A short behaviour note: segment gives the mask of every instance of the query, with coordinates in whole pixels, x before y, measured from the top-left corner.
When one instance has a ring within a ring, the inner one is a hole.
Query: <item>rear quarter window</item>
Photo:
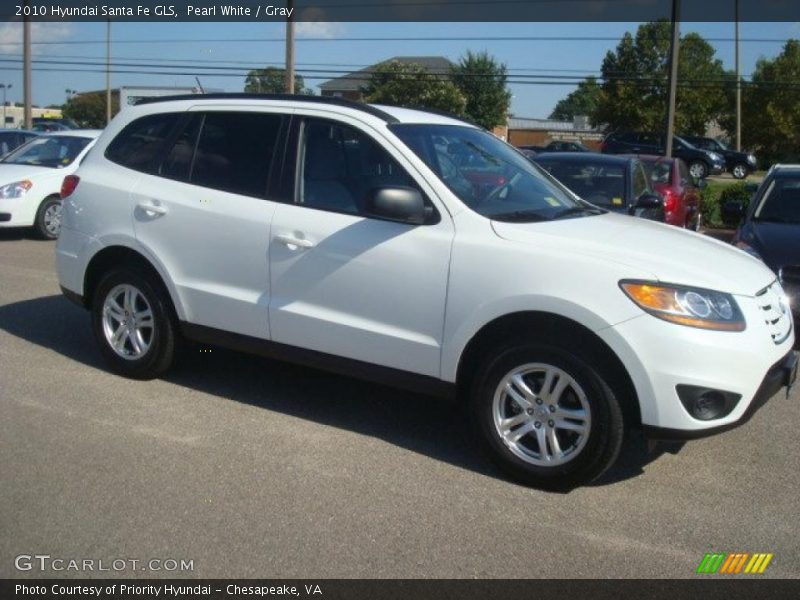
[[[178,123],[180,113],[165,113],[145,116],[135,120],[126,126],[112,141],[106,149],[105,156],[111,161],[131,169],[144,172],[154,172],[157,166],[159,156],[166,142],[170,137]]]

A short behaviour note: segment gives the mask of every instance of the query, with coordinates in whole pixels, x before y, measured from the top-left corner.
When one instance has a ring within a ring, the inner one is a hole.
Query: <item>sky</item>
[[[319,93],[318,84],[340,74],[329,72],[354,70],[397,56],[421,56],[440,55],[456,61],[468,50],[486,50],[514,72],[538,75],[581,76],[597,74],[606,51],[612,50],[625,31],[635,32],[638,23],[297,23],[296,62],[299,70],[320,69],[306,74],[306,85]],[[112,23],[112,62],[153,63],[167,59],[190,65],[205,65],[226,66],[225,61],[236,61],[241,69],[271,65],[280,66],[284,59],[283,23],[129,23]],[[33,23],[32,42],[47,41],[48,45],[33,45],[34,59],[46,60],[105,61],[105,23]],[[67,89],[82,91],[105,89],[105,77],[102,67],[88,67],[101,72],[76,72],[87,67],[33,64],[50,70],[33,70],[33,103],[41,106],[64,103]],[[512,114],[521,117],[546,118],[558,101],[576,88],[574,84],[542,85],[512,84]],[[22,98],[21,53],[22,24],[6,22],[0,24],[0,84],[12,84],[6,99],[19,102]],[[193,74],[169,75],[114,73],[111,86],[196,86]],[[781,39],[800,38],[800,23],[741,23],[740,38]],[[742,41],[740,55],[742,74],[748,78],[759,57],[773,57],[781,51],[782,43]],[[707,38],[734,38],[734,23],[682,23],[681,33],[695,31]],[[614,40],[517,41],[436,39],[444,37],[511,37],[517,36],[610,37]],[[233,92],[243,91],[244,73],[235,76],[199,75],[203,87]],[[734,68],[734,43],[716,40],[713,44],[726,69]],[[394,37],[427,37],[435,39],[407,41],[387,39]],[[341,41],[352,37],[377,38],[381,41]],[[166,40],[205,40],[173,44]],[[241,41],[253,37],[257,42]],[[119,67],[134,70],[138,67]]]

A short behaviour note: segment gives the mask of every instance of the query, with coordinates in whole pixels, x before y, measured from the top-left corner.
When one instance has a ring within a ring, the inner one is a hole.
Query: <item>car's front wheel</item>
[[[732,171],[732,175],[737,179],[744,179],[748,176],[749,170],[748,166],[742,163],[738,163],[740,164],[735,165]]]
[[[177,332],[176,324],[166,295],[157,281],[147,273],[134,268],[118,268],[107,273],[101,280],[94,294],[92,307],[93,329],[102,354],[111,369],[122,376],[138,379],[152,379],[162,374],[171,366],[175,351]]]
[[[703,179],[707,176],[708,172],[708,166],[702,161],[698,160],[691,163],[689,168],[690,174],[694,179]]]
[[[622,443],[624,426],[620,404],[611,388],[587,362],[568,349],[548,344],[521,344],[509,346],[488,356],[479,371],[471,396],[471,415],[483,447],[493,461],[512,478],[526,484],[546,489],[567,489],[595,480],[616,460]]]
[[[54,195],[46,198],[42,201],[37,211],[34,223],[34,230],[38,237],[47,240],[52,240],[57,239],[60,233],[62,214],[62,205],[60,197]]]

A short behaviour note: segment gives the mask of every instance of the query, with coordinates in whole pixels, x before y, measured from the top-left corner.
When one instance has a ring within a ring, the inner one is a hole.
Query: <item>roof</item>
[[[41,132],[24,129],[18,128],[20,129],[12,128],[1,128],[0,133],[19,133],[31,135],[41,135]]]
[[[41,133],[40,137],[71,137],[96,138],[100,136],[103,130],[95,129],[74,129],[72,130],[67,130]]]
[[[369,114],[391,124],[400,123],[431,123],[457,125],[469,125],[458,117],[422,109],[415,109],[350,101],[345,99],[332,97],[297,95],[274,94],[224,93],[152,97],[142,99],[135,104],[137,106],[190,101],[192,106],[201,105],[207,103],[217,103],[221,100],[234,103],[241,102],[251,105],[255,102],[262,102],[268,106],[280,106],[288,104],[296,106],[302,104],[336,106]]]
[[[574,121],[562,121],[547,119],[512,117],[508,119],[508,128],[518,130],[535,129],[539,129],[563,131],[584,131],[599,132],[596,128],[591,127],[576,129]]]
[[[627,164],[634,158],[624,155],[615,155],[603,154],[592,152],[546,152],[535,155],[534,160],[547,159],[564,162],[586,162],[612,164]]]
[[[377,66],[393,62],[398,62],[405,65],[414,64],[420,65],[429,72],[433,74],[449,75],[453,64],[447,58],[439,56],[400,56],[390,58],[381,62],[319,84],[320,89],[324,91],[335,91],[339,92],[358,91],[371,79],[372,73]]]

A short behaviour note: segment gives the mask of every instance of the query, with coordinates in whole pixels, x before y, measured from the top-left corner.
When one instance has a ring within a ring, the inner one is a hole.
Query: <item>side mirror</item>
[[[426,219],[426,211],[424,201],[420,192],[414,188],[397,186],[372,189],[368,196],[366,204],[366,212],[368,216],[405,223],[417,225],[425,223]]]
[[[745,214],[745,209],[742,203],[734,201],[725,201],[721,207],[721,215],[724,223],[732,225],[737,225],[741,221]]]
[[[664,209],[664,201],[662,197],[656,194],[650,193],[646,193],[641,196],[638,199],[635,206],[636,209],[654,210]]]

